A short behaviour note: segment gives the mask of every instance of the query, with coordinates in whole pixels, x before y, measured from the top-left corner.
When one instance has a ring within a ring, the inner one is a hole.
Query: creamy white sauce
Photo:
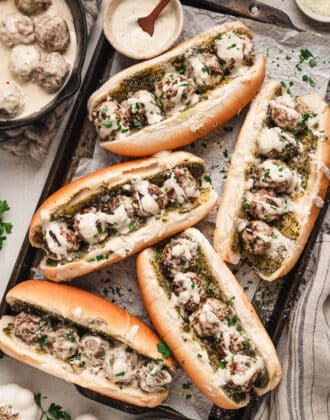
[[[273,149],[279,152],[283,151],[283,150],[288,143],[290,143],[296,146],[296,143],[293,138],[278,127],[270,128],[265,127],[261,131],[257,139],[258,147],[261,154],[265,155],[269,154]]]
[[[148,190],[150,183],[145,180],[139,179],[133,183],[133,186],[134,190],[141,194],[141,198],[139,199],[140,203],[141,206],[143,210],[154,215],[158,214],[160,210],[156,200],[151,195]]]
[[[293,98],[289,95],[285,94],[276,98],[276,99],[269,102],[271,107],[282,111],[285,112],[288,117],[298,122],[299,124],[302,120],[302,116],[299,112],[295,110],[295,103]]]
[[[197,284],[193,282],[190,276],[191,273],[184,273],[178,272],[173,280],[173,284],[181,283],[182,290],[177,297],[173,292],[173,304],[176,299],[175,306],[183,306],[191,300],[193,303],[198,304],[200,303],[200,299],[199,290]]]
[[[264,169],[267,176],[263,176],[260,180],[257,180],[257,184],[262,185],[263,182],[267,182],[272,181],[278,183],[287,182],[290,187],[288,191],[293,191],[296,185],[296,180],[292,171],[286,166],[282,166],[280,163],[274,164],[272,160],[266,160],[258,166]]]
[[[324,205],[324,201],[321,197],[317,196],[315,197],[314,197],[313,201],[316,207],[318,208],[322,208]]]
[[[263,208],[265,214],[270,215],[281,215],[286,213],[290,211],[291,207],[290,206],[290,201],[289,197],[284,198],[280,197],[274,197],[270,195],[264,195],[264,200],[258,200],[255,195],[250,192],[247,192],[245,197],[247,202],[251,204],[251,203],[255,203]],[[269,203],[265,200],[271,200],[271,203]]]
[[[138,113],[140,108],[139,103],[143,104],[145,109],[146,117],[148,124],[150,125],[158,123],[163,119],[160,108],[156,105],[155,101],[155,97],[149,92],[145,90],[141,90],[137,92],[130,98],[128,98],[122,105],[130,106],[133,113]]]
[[[323,161],[319,164],[319,169],[327,178],[329,182],[330,180],[330,169],[325,165]]]
[[[133,55],[152,56],[152,50],[160,51],[166,47],[176,30],[178,22],[178,17],[176,9],[176,5],[172,2],[165,8],[156,20],[154,32],[152,37],[147,33],[141,29],[137,22],[137,18],[149,15],[159,1],[157,0],[122,0],[114,10],[111,16],[111,21],[107,23],[112,28],[113,36],[116,42],[124,47],[127,52]]]
[[[220,39],[215,39],[215,47],[217,52],[217,56],[224,60],[229,65],[234,65],[230,73],[236,73],[241,66],[242,68],[244,56],[249,54],[252,50],[252,43],[246,36],[242,38],[235,34],[234,32],[229,31],[222,34]]]
[[[14,77],[13,73],[9,70],[9,58],[12,49],[6,46],[0,41],[0,50],[1,62],[0,81],[6,82],[7,81],[14,80],[22,89],[24,93],[24,97],[25,105],[23,111],[13,119],[25,117],[38,111],[43,108],[56,97],[59,91],[53,94],[48,93],[34,82],[30,81],[25,82]],[[77,55],[77,42],[72,15],[66,1],[64,0],[53,0],[51,5],[46,11],[34,16],[38,18],[47,15],[59,15],[67,22],[70,34],[70,45],[63,55],[70,65],[71,70],[72,69]],[[13,0],[0,1],[0,17],[2,18],[6,15],[12,13],[19,13],[19,12],[15,5]],[[36,42],[30,45],[34,46],[42,53],[44,52]],[[4,120],[6,119],[0,116],[0,120]]]

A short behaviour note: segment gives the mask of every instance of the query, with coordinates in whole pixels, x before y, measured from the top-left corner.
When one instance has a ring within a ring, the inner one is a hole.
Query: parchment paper
[[[252,29],[255,35],[256,50],[267,56],[267,80],[273,79],[285,82],[294,95],[302,95],[311,92],[318,92],[321,96],[325,95],[330,73],[330,47],[328,39],[314,33],[301,33],[247,20],[241,19]],[[75,281],[73,283],[94,292],[123,307],[150,324],[142,303],[135,273],[135,256]],[[200,156],[206,160],[214,187],[221,197],[229,163],[240,128],[246,114],[245,110],[221,128],[184,149]],[[212,404],[198,392],[183,373],[179,371],[174,379],[170,395],[165,403],[192,419],[205,419],[209,414]],[[271,314],[272,304],[276,299],[280,281],[269,284],[258,279],[247,266],[242,265],[233,269],[251,299],[257,291],[260,300],[266,296],[262,303]],[[188,38],[216,24],[235,19],[228,16],[188,7],[184,7],[185,23],[181,40]],[[82,159],[76,174],[76,178],[103,167],[128,159],[113,154],[101,148],[96,144],[93,159]],[[213,234],[216,210],[215,210],[197,226],[211,241]],[[116,53],[112,69],[112,75],[134,62]],[[301,51],[307,49],[314,55],[314,62],[309,63],[309,59],[299,64]]]

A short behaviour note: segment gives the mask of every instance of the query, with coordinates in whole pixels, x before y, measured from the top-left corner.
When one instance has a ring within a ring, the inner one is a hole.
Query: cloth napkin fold
[[[290,321],[283,332],[277,349],[283,368],[283,377],[277,389],[270,393],[263,401],[257,412],[253,417],[253,420],[323,420],[330,419],[330,257],[330,223],[323,223],[323,230],[315,246],[311,262],[313,272],[291,314]],[[330,217],[326,217],[329,222]]]

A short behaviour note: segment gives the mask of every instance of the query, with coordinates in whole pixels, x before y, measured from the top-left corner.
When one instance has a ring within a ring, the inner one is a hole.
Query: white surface
[[[303,0],[295,0],[298,6],[301,10],[304,13],[309,17],[316,21],[330,23],[330,16],[328,16],[322,15],[312,11],[309,7],[306,6]],[[328,7],[330,11],[330,2],[328,1],[327,7]]]
[[[48,157],[41,165],[27,160],[11,156],[4,152],[0,151],[0,199],[6,199],[11,206],[11,210],[6,215],[6,219],[14,224],[13,234],[9,235],[3,249],[0,253],[0,296],[2,296],[15,262],[32,216],[39,198],[60,141],[63,130],[60,130],[50,149]],[[72,385],[67,384],[54,378],[50,381],[49,376],[26,366],[5,358],[0,361],[0,383],[14,382],[31,389],[35,392],[39,392],[48,397],[45,405],[55,402],[65,407],[74,406],[70,414],[74,416],[85,412],[89,412],[95,415],[101,420],[134,418],[88,400],[79,396]],[[330,34],[330,25],[321,25],[305,17],[297,8],[294,1],[269,0],[264,2],[287,12],[293,20],[294,24],[302,28]],[[101,26],[101,17],[100,17],[89,44],[87,57],[90,57],[94,50]]]

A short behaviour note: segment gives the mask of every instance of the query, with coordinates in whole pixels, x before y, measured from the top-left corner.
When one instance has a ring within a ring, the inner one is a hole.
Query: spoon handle
[[[153,10],[149,15],[148,17],[154,20],[158,17],[158,16],[171,0],[161,0],[159,3]]]

